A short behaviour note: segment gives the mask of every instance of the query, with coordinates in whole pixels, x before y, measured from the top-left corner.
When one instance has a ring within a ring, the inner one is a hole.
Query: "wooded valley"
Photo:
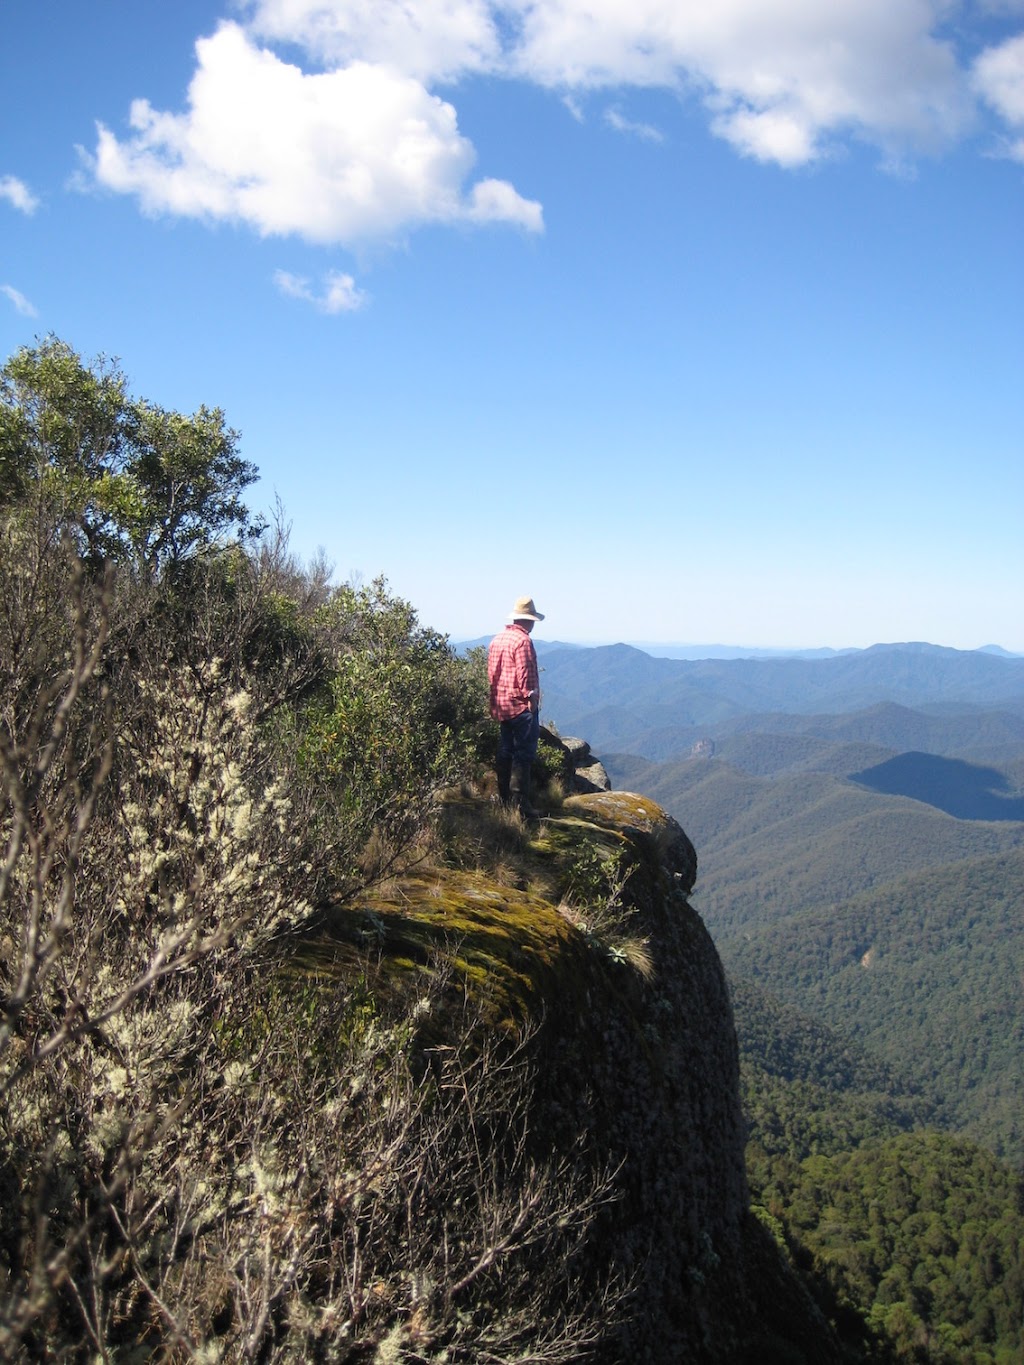
[[[1022,1358],[1024,1110],[1024,660],[915,644],[854,652],[827,659],[685,661],[649,658],[626,646],[542,651],[546,706],[566,733],[586,734],[617,786],[650,794],[678,818],[699,850],[695,899],[730,974],[749,1126],[748,1173],[765,1219],[805,1268],[821,1301],[856,1351],[924,1361],[1012,1362]]]

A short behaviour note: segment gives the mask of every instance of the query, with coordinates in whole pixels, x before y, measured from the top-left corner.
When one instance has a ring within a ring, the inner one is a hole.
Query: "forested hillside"
[[[1019,985],[1024,969],[1024,823],[959,819],[930,804],[869,789],[862,781],[799,768],[804,738],[768,736],[760,746],[751,734],[747,764],[778,775],[757,775],[716,757],[659,765],[613,755],[604,758],[612,778],[650,792],[690,828],[702,855],[696,901],[735,980],[749,979],[891,1062],[936,1102],[935,1121],[962,1131],[1014,1160],[1024,1158],[1024,1014]],[[834,745],[833,758],[853,757],[845,741]],[[946,778],[978,768],[942,769]]]
[[[719,942],[741,930],[774,921],[801,908],[830,906],[871,887],[880,887],[906,873],[986,854],[1008,851],[1024,843],[1024,826],[1019,822],[964,821],[912,799],[872,791],[846,778],[819,771],[784,771],[777,777],[757,776],[726,761],[697,758],[678,763],[646,766],[617,755],[603,756],[613,782],[647,791],[687,826],[701,850],[701,874],[697,889],[701,911]],[[769,768],[775,747],[771,741],[763,765]]]
[[[868,1138],[888,1137],[933,1122],[936,1108],[933,1096],[910,1074],[876,1056],[844,1033],[781,999],[748,978],[732,976],[731,991],[740,1050],[745,1106],[750,1126],[751,1141],[759,1155],[798,1160],[809,1154],[845,1152]]]
[[[1021,998],[1024,963],[1021,892],[1024,887],[1024,848],[1007,853],[963,860],[896,880],[877,893],[867,893],[836,905],[800,910],[775,923],[719,940],[720,951],[734,978],[750,978],[769,991],[833,1026],[900,1070],[936,1099],[935,1121],[1019,1162],[1024,1161],[1024,1005]]]
[[[589,714],[610,735],[629,736],[633,751],[601,754],[613,782],[653,794],[689,828],[701,853],[696,902],[712,931],[730,973],[750,1134],[747,1171],[765,1219],[807,1272],[824,1311],[838,1324],[849,1351],[953,1365],[1011,1365],[1021,1358],[1021,1162],[1024,1158],[1024,776],[1021,705],[919,701],[915,707],[884,700],[857,712],[799,714],[799,697],[790,708],[679,726],[671,704],[652,704],[637,716],[594,693]]]
[[[1010,774],[997,768],[912,750],[850,774],[851,780],[860,785],[882,793],[905,796],[932,806],[962,820],[1024,822],[1024,798],[1015,794]]]

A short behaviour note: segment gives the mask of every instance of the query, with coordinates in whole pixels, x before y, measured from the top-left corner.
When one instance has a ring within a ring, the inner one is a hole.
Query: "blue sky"
[[[249,499],[260,510],[281,499],[300,556],[323,549],[340,577],[384,575],[426,623],[462,640],[491,632],[520,593],[536,597],[546,639],[843,647],[917,638],[966,649],[993,643],[1024,653],[1024,0],[717,0],[175,0],[0,0],[0,357],[53,332],[86,357],[118,356],[134,394],[182,411],[220,405],[262,477]]]

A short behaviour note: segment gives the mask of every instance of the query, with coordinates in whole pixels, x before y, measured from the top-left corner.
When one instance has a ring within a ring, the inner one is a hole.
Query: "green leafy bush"
[[[242,501],[243,492],[257,477],[255,467],[238,455],[239,434],[226,426],[223,411],[202,406],[190,417],[130,397],[126,379],[113,363],[101,358],[89,369],[68,344],[50,335],[35,348],[22,347],[0,371],[0,505],[46,503],[56,526],[73,534],[83,555],[95,563],[112,558],[126,561],[154,579],[164,567],[230,539],[256,536],[262,528]]]
[[[476,764],[471,723],[478,715],[479,700],[470,674],[453,655],[443,636],[419,626],[410,604],[391,596],[382,579],[367,588],[339,587],[319,614],[318,622],[336,644],[329,674],[317,698],[293,717],[298,779],[319,797],[321,818],[346,831],[348,847],[354,855],[372,848],[367,866],[376,876],[411,844],[444,789],[458,783]]]

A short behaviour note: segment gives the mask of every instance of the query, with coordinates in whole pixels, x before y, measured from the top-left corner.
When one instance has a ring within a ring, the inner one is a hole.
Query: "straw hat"
[[[536,609],[533,599],[529,597],[521,597],[516,600],[513,608],[508,617],[509,621],[525,620],[541,621],[545,619],[543,614],[539,613]]]

